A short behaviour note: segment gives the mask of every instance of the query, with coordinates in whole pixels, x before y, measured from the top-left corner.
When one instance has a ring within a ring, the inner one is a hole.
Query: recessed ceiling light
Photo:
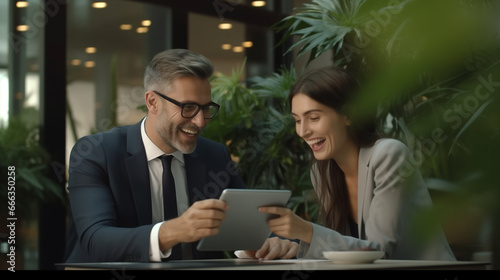
[[[130,30],[132,29],[132,25],[130,24],[121,24],[120,27],[121,30]]]
[[[244,51],[244,48],[241,46],[237,46],[233,47],[233,52],[238,53],[240,53]]]
[[[242,41],[242,46],[246,48],[249,48],[253,46],[253,42],[251,41],[244,41],[243,43]]]
[[[29,30],[29,26],[27,25],[18,25],[17,27],[16,25],[16,30],[20,32],[24,32]]]
[[[97,49],[94,47],[87,47],[85,50],[85,52],[90,54],[95,53],[96,53]]]
[[[35,72],[39,70],[39,65],[37,64],[30,64],[29,67],[30,71],[34,71]]]
[[[218,28],[223,30],[227,30],[232,28],[232,24],[230,23],[220,23],[218,26]]]
[[[24,8],[29,6],[29,3],[26,1],[20,1],[16,2],[16,7],[19,8]]]
[[[141,22],[142,26],[150,26],[151,24],[151,20],[144,20]]]
[[[71,61],[71,65],[76,66],[81,65],[81,60],[79,59],[74,59],[72,60]]]
[[[102,8],[106,8],[107,7],[107,3],[102,1],[99,1],[92,3],[92,7],[95,8],[100,9]]]
[[[138,27],[136,30],[137,33],[147,33],[148,31],[148,27]]]
[[[266,5],[266,1],[252,1],[251,5],[255,7],[262,7]]]
[[[232,46],[230,45],[232,44],[222,44],[221,47],[223,50],[230,50]]]
[[[91,68],[95,67],[95,61],[86,61],[84,64],[85,67],[87,68]]]

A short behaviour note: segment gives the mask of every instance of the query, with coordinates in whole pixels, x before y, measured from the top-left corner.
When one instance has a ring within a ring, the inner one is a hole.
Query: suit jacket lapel
[[[127,135],[127,150],[130,155],[131,156],[125,159],[125,163],[129,180],[138,220],[140,225],[149,224],[152,222],[150,185],[149,172],[145,150],[142,140],[141,133],[141,126],[142,120],[138,123],[129,127]]]

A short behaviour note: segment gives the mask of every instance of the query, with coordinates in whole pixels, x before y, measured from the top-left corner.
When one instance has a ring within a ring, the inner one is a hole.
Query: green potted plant
[[[39,213],[41,204],[50,203],[64,205],[65,201],[64,191],[59,183],[53,180],[53,173],[50,156],[44,148],[40,146],[38,142],[39,134],[37,120],[38,112],[33,108],[24,108],[21,117],[11,117],[6,125],[0,125],[0,169],[4,175],[0,183],[2,207],[0,211],[0,216],[8,225],[4,234],[3,229],[0,238],[2,245],[7,244],[8,251],[6,256],[7,262],[3,262],[0,267],[6,268],[15,268],[31,269],[37,258],[38,244]]]
[[[15,200],[15,213],[18,215],[27,215],[29,211],[33,210],[32,206],[39,202],[55,202],[60,203],[64,201],[64,194],[61,189],[61,186],[51,178],[51,163],[50,156],[47,152],[38,142],[38,126],[31,120],[36,120],[36,118],[31,118],[29,113],[23,114],[27,117],[21,118],[10,118],[7,125],[0,127],[0,168],[6,175],[9,170],[8,180],[2,180],[0,183],[2,191],[0,195],[0,200],[5,201]],[[3,213],[8,210],[6,206],[2,211]],[[25,108],[25,112],[30,110]],[[10,194],[6,191],[10,189]]]
[[[309,54],[309,62],[327,52],[332,52],[332,63],[348,69],[359,77],[363,85],[363,91],[355,106],[361,118],[375,113],[386,134],[401,139],[414,151],[416,162],[411,165],[420,169],[424,176],[431,179],[429,185],[434,196],[438,215],[428,215],[421,220],[424,229],[426,219],[437,218],[442,219],[444,223],[453,223],[451,231],[460,231],[465,221],[455,219],[456,214],[464,218],[470,214],[460,210],[473,209],[480,215],[472,215],[471,220],[498,216],[498,208],[493,198],[499,197],[498,172],[494,170],[495,160],[499,154],[498,93],[499,84],[495,77],[500,77],[500,58],[498,54],[499,39],[494,27],[495,11],[499,10],[498,4],[493,1],[374,1],[312,0],[276,25],[277,31],[285,31],[284,41],[294,38],[295,42],[288,51],[297,50],[298,56]],[[494,222],[494,228],[498,228],[500,222]]]

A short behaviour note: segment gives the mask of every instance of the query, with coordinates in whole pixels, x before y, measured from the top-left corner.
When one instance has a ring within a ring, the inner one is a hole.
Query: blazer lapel
[[[127,135],[127,150],[131,156],[125,159],[125,163],[129,180],[138,220],[140,225],[148,224],[152,223],[150,182],[149,177],[149,172],[145,150],[142,140],[141,133],[141,126],[142,121],[129,127]]]
[[[369,147],[364,147],[360,148],[359,156],[358,161],[358,236],[362,237],[361,233],[365,231],[364,230],[363,216],[365,204],[365,196],[367,195],[368,177],[370,161],[371,155],[376,144]]]

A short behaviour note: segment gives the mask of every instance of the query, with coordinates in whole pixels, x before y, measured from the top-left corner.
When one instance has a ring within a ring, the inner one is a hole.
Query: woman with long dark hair
[[[296,123],[296,132],[310,147],[314,156],[311,167],[311,177],[319,202],[321,225],[304,220],[287,208],[275,207],[262,207],[259,211],[280,215],[269,221],[270,228],[276,234],[283,237],[300,240],[298,258],[322,258],[324,251],[368,250],[382,250],[386,259],[397,259],[456,260],[441,229],[431,240],[422,238],[414,226],[414,219],[421,211],[431,207],[431,199],[425,184],[408,148],[401,141],[381,137],[378,132],[375,118],[361,117],[352,105],[358,92],[358,84],[344,69],[336,67],[324,67],[309,72],[300,77],[290,92],[291,113]]]

